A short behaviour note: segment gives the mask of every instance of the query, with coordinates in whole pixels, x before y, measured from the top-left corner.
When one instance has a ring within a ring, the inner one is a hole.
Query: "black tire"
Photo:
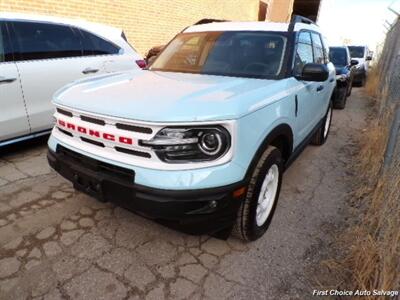
[[[270,224],[275,211],[277,202],[279,195],[282,181],[283,163],[281,152],[275,147],[269,146],[261,156],[251,175],[250,183],[248,184],[246,196],[239,209],[235,225],[233,231],[233,235],[246,241],[253,241],[261,237],[267,230]],[[264,223],[260,227],[257,223],[256,217],[259,195],[265,178],[271,168],[276,170],[275,165],[279,171],[278,180],[275,196],[273,202],[272,207]]]
[[[338,95],[337,99],[333,102],[333,107],[336,109],[344,109],[346,105],[347,99],[347,91],[344,89],[338,91]]]
[[[333,114],[332,106],[332,102],[330,102],[329,106],[322,123],[320,127],[315,134],[312,140],[311,139],[311,144],[321,146],[319,145],[323,145],[326,141],[329,135],[331,125],[332,121],[332,112]],[[329,122],[326,134],[325,132],[325,127],[328,120]]]
[[[350,83],[349,84],[349,89],[347,95],[347,97],[351,96],[353,84],[352,82]]]

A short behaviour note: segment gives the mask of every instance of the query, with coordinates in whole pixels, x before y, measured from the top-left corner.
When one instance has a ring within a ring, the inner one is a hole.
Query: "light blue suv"
[[[102,201],[110,201],[168,225],[193,234],[209,233],[225,239],[232,231],[245,240],[254,240],[262,236],[269,226],[279,195],[283,171],[310,141],[321,146],[328,137],[332,111],[331,97],[335,84],[335,68],[328,60],[327,46],[316,25],[303,17],[294,17],[290,24],[255,22],[221,22],[191,26],[175,37],[165,48],[148,70],[102,76],[76,82],[58,91],[54,97],[56,123],[49,141],[48,159],[51,166],[63,176],[73,182],[74,187]]]

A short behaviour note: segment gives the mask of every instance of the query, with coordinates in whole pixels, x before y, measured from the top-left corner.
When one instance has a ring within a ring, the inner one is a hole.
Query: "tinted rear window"
[[[336,66],[345,66],[348,64],[347,59],[347,53],[346,49],[340,48],[331,47],[330,49],[329,58],[330,56],[330,61]]]
[[[60,58],[80,56],[82,55],[82,51],[81,42],[79,36],[73,32],[71,28],[67,26],[36,22],[12,22],[15,35],[15,39],[13,39],[15,51],[18,53],[17,60],[32,60],[39,59]]]
[[[114,44],[99,37],[93,34],[83,30],[80,30],[82,34],[83,40],[83,49],[84,55],[107,55],[118,54],[120,50],[120,48],[115,45]]]
[[[351,46],[349,47],[348,47],[350,51],[351,57],[354,58],[363,58],[365,53],[365,47],[359,47]]]

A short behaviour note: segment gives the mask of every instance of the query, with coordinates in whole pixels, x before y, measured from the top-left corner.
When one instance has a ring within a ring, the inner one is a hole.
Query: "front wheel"
[[[252,241],[258,239],[265,233],[268,228],[275,210],[280,191],[282,179],[283,167],[283,162],[281,152],[275,147],[269,146],[264,152],[260,158],[252,174],[245,199],[242,203],[239,209],[236,222],[233,233],[238,237],[247,241]]]
[[[326,141],[328,137],[330,130],[332,118],[332,111],[333,113],[332,106],[332,102],[330,102],[327,112],[320,127],[315,134],[311,142],[314,145],[323,145]]]

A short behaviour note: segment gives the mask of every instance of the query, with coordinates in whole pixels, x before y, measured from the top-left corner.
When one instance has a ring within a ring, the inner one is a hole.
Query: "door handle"
[[[15,79],[17,78],[4,77],[0,76],[0,83],[11,83],[17,80]]]
[[[334,78],[332,78],[328,81],[331,82],[335,81],[334,80]]]
[[[91,68],[89,67],[85,69],[81,72],[84,74],[96,73],[100,70],[99,69]]]
[[[325,87],[321,85],[317,87],[316,91],[319,92],[323,90],[324,88]]]

